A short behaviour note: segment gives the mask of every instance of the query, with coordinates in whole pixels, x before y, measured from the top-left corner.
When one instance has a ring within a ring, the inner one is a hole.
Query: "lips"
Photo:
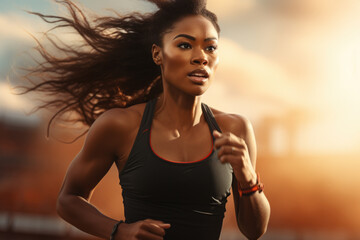
[[[194,83],[200,85],[204,84],[208,79],[209,77],[209,75],[207,71],[203,69],[198,69],[193,71],[188,74],[188,78]]]
[[[188,76],[200,77],[204,78],[208,78],[209,76],[208,72],[206,70],[202,69],[197,69],[193,71],[188,74]]]

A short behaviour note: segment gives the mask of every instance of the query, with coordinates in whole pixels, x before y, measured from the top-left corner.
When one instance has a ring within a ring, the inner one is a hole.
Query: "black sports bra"
[[[171,228],[166,230],[165,240],[190,240],[194,239],[219,240],[227,199],[230,194],[233,170],[230,164],[222,164],[219,160],[215,149],[205,158],[197,161],[184,163],[167,161],[156,155],[150,147],[150,131],[156,102],[154,98],[146,104],[140,127],[133,146],[126,163],[119,175],[122,191],[126,222],[131,223],[149,218],[159,220],[171,224]],[[215,129],[221,131],[210,109],[206,104],[202,103],[202,110],[211,132]]]

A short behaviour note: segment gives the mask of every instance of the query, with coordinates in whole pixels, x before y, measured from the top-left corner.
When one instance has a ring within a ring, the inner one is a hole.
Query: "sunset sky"
[[[303,204],[301,189],[307,191],[316,183],[324,187],[324,202],[321,197],[312,199],[308,194],[308,212],[315,209],[335,195],[329,203],[336,205],[333,217],[338,212],[347,216],[354,226],[360,223],[360,207],[345,201],[360,201],[360,194],[352,195],[353,186],[360,183],[360,179],[358,175],[360,152],[360,2],[359,0],[209,0],[207,8],[218,14],[221,30],[221,34],[219,47],[220,61],[215,80],[202,100],[208,104],[223,111],[243,115],[250,119],[254,126],[255,134],[259,141],[258,150],[263,161],[266,152],[264,126],[270,125],[270,149],[274,160],[278,155],[280,160],[273,163],[259,163],[267,178],[269,195],[273,200],[274,213],[283,207],[283,212],[294,210],[300,212],[298,206]],[[29,100],[10,94],[8,80],[12,74],[11,67],[23,61],[24,52],[35,44],[29,33],[41,38],[41,33],[51,27],[35,16],[28,14],[24,10],[37,11],[48,14],[63,14],[65,10],[50,0],[9,0],[0,2],[0,117],[16,116],[24,121],[37,121],[21,112],[30,110],[35,104]],[[147,12],[156,9],[153,5],[141,0],[79,0],[82,6],[99,14],[110,14],[109,8],[124,14],[133,11]],[[289,194],[282,192],[284,179],[290,184],[296,185],[298,191]],[[70,34],[61,36],[68,42],[79,40]],[[290,147],[295,155],[294,159],[285,159]],[[266,172],[265,166],[272,171]],[[284,221],[285,217],[278,222]]]

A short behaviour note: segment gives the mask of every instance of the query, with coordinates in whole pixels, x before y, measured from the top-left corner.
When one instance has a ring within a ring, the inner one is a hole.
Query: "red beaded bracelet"
[[[262,192],[264,188],[264,184],[260,182],[260,176],[258,172],[257,175],[257,181],[255,185],[251,187],[245,189],[241,189],[239,182],[238,185],[238,190],[240,197],[244,196],[248,196],[253,194],[258,191],[259,191],[260,194]]]

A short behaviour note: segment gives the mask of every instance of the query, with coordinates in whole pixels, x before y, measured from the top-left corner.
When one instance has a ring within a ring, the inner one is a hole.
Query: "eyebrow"
[[[197,40],[196,39],[195,37],[185,34],[180,34],[176,36],[175,35],[174,39],[182,37],[189,39],[193,41]],[[217,38],[213,37],[212,38],[208,38],[204,39],[204,43],[205,42],[213,40],[217,40]]]

